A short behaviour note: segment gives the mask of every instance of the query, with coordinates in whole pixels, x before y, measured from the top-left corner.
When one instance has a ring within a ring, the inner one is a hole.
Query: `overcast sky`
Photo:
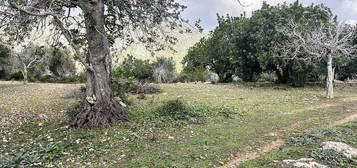
[[[186,5],[188,8],[183,12],[183,17],[188,19],[193,22],[199,19],[202,20],[201,24],[205,30],[205,31],[209,31],[213,29],[217,26],[217,20],[216,13],[219,13],[220,15],[224,15],[228,14],[232,16],[238,16],[245,11],[249,14],[253,11],[258,9],[261,7],[264,0],[240,0],[246,7],[242,6],[238,4],[237,0],[177,0],[182,4]],[[357,23],[357,0],[300,0],[301,3],[305,5],[318,4],[322,3],[331,8],[334,14],[338,16],[339,20],[348,23]],[[266,0],[269,4],[276,5],[285,1],[288,3],[292,3],[296,0]]]

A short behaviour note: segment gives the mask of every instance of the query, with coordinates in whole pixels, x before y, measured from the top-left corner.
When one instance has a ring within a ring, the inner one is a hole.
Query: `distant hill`
[[[120,64],[128,54],[132,55],[136,58],[143,59],[154,60],[158,57],[164,56],[165,57],[173,57],[176,63],[176,67],[178,72],[182,71],[182,66],[181,62],[183,58],[187,53],[189,48],[199,41],[202,38],[207,36],[207,34],[202,33],[197,30],[193,30],[189,33],[179,33],[178,29],[170,32],[173,36],[177,38],[178,40],[174,48],[178,52],[174,52],[171,50],[165,50],[157,52],[152,56],[149,51],[145,48],[143,44],[134,43],[130,46],[118,56],[114,56],[113,61],[115,67]],[[25,40],[21,45],[14,47],[15,51],[21,50],[22,46],[30,43],[38,45],[45,45],[49,44],[53,42],[52,36],[54,31],[52,26],[48,26],[45,31],[37,32],[33,32],[30,37]],[[84,70],[80,63],[77,62],[77,72]],[[68,45],[64,37],[60,37],[59,39],[63,44]],[[118,46],[113,46],[116,47]]]
[[[207,34],[202,33],[196,30],[191,31],[193,32],[187,33],[173,33],[173,36],[177,38],[178,39],[176,44],[173,48],[177,51],[176,52],[169,50],[165,50],[157,52],[156,52],[154,56],[151,55],[149,51],[145,48],[143,44],[134,44],[129,47],[117,57],[113,59],[114,65],[117,65],[121,63],[128,54],[132,55],[136,58],[142,59],[155,60],[157,56],[158,57],[171,57],[175,60],[176,64],[177,71],[180,72],[182,69],[182,63],[181,63],[184,57],[187,53],[189,48],[199,41],[202,38],[207,36]]]

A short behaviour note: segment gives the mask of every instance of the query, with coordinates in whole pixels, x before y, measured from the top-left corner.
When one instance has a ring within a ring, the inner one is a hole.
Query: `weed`
[[[0,168],[4,168],[19,167],[26,167],[31,166],[39,162],[41,157],[36,154],[31,154],[28,152],[22,152],[20,153],[19,153],[15,156],[14,157],[0,158]]]
[[[314,150],[313,150],[310,155],[314,158],[318,160],[320,160],[332,165],[343,167],[348,167],[348,165],[353,164],[357,164],[357,162],[353,160],[348,158],[341,153],[337,152],[334,150],[326,150],[319,148]]]

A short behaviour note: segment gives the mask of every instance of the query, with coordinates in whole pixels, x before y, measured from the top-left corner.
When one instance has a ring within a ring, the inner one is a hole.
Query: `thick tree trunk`
[[[75,128],[83,128],[87,129],[94,128],[104,128],[116,123],[128,120],[130,116],[127,108],[122,106],[119,102],[113,99],[112,82],[111,83],[112,73],[112,59],[110,53],[108,40],[105,35],[104,20],[104,7],[103,0],[99,0],[94,3],[92,2],[85,7],[84,11],[87,11],[88,15],[86,17],[86,29],[88,44],[88,53],[86,61],[93,69],[93,71],[87,71],[86,96],[86,101],[74,116],[71,125]]]
[[[328,56],[327,61],[327,76],[326,80],[327,98],[331,99],[334,98],[334,90],[333,85],[334,75],[332,61],[332,57],[330,56]]]

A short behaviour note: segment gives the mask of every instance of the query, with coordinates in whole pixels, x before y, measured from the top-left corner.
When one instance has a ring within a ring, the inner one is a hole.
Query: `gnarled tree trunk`
[[[110,53],[108,40],[105,35],[104,20],[104,5],[103,0],[99,0],[95,2],[92,2],[85,6],[83,10],[86,16],[86,26],[88,45],[88,53],[86,61],[94,70],[87,70],[86,97],[85,103],[78,109],[77,114],[75,114],[72,120],[71,126],[75,128],[83,128],[87,129],[92,128],[101,128],[109,126],[116,123],[128,120],[130,116],[127,109],[121,105],[118,101],[114,100],[111,78],[112,76],[112,59]]]
[[[330,99],[334,98],[334,89],[333,87],[334,75],[332,61],[332,56],[329,55],[327,58],[327,76],[326,80],[327,98]]]

